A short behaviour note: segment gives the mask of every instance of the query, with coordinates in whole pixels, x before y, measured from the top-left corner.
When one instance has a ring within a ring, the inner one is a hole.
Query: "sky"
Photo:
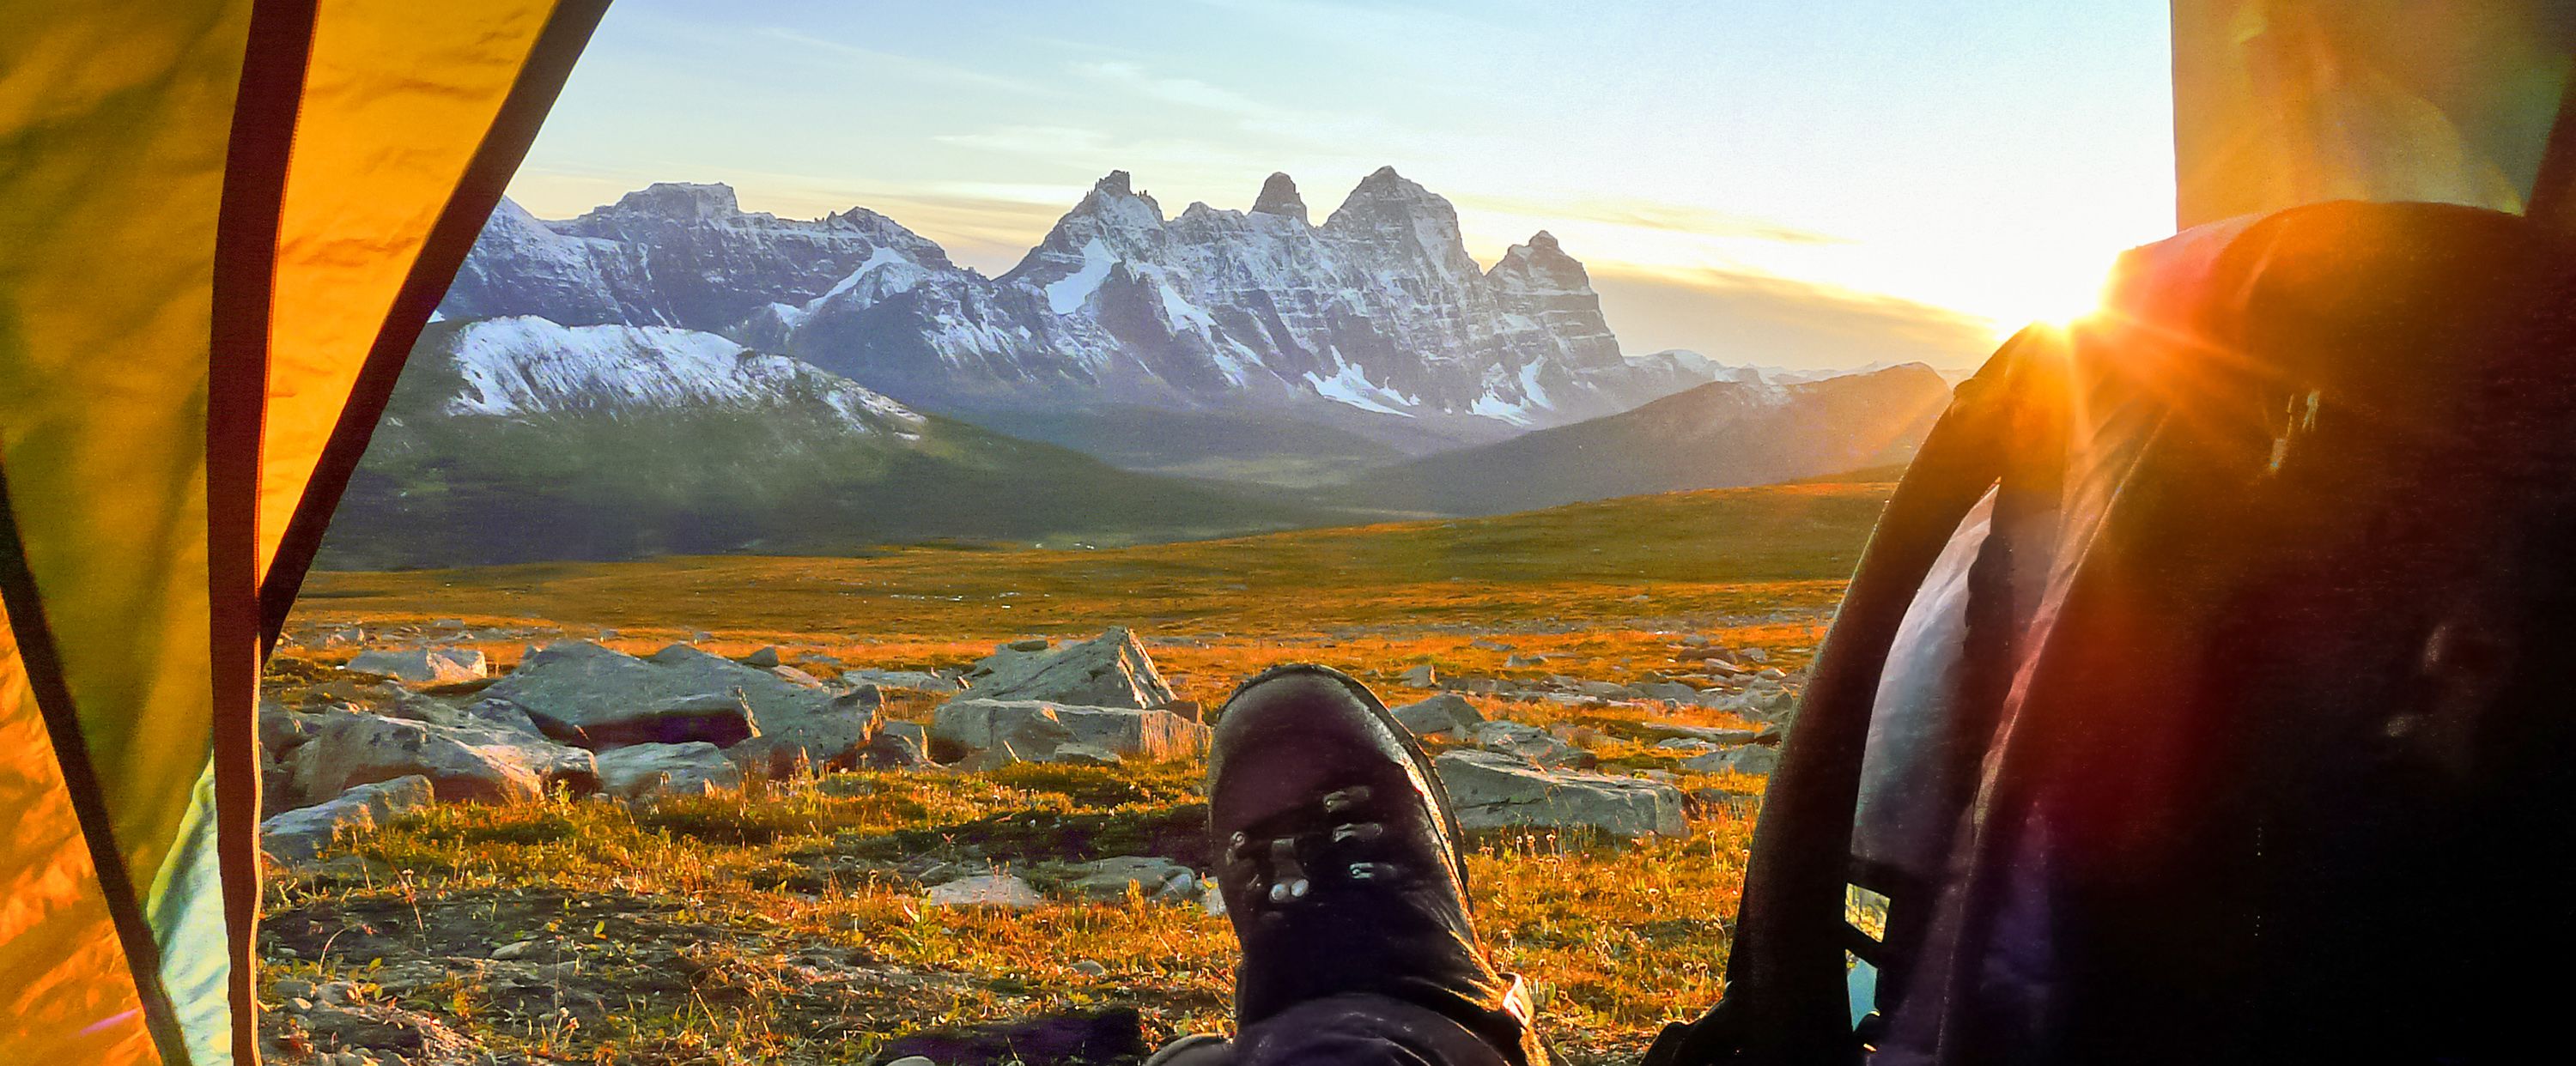
[[[2165,0],[1848,0],[1651,2],[1532,0],[1173,0],[1075,3],[1062,0],[618,0],[605,19],[509,191],[539,217],[567,218],[654,181],[726,182],[747,208],[807,219],[856,205],[883,212],[989,274],[1007,270],[1100,175],[1123,168],[1173,216],[1193,201],[1243,210],[1271,171],[1291,173],[1319,223],[1363,175],[1388,164],[1455,204],[1470,253],[1486,264],[1542,228],[1587,266],[1625,351],[1689,348],[1728,362],[1817,368],[1914,359],[1967,367],[2021,323],[2079,312],[2117,252],[2172,232],[2172,150]]]

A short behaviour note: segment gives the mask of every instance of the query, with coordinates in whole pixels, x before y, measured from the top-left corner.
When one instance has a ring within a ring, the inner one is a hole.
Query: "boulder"
[[[843,686],[874,685],[883,688],[928,692],[946,695],[960,691],[961,687],[955,678],[933,672],[886,670],[870,668],[842,672],[838,680]]]
[[[324,803],[278,814],[260,824],[262,849],[282,864],[299,865],[310,862],[344,832],[354,833],[372,830],[402,812],[431,804],[436,798],[431,780],[415,775],[353,787]]]
[[[1728,772],[1758,775],[1767,775],[1776,768],[1780,755],[1779,748],[1760,744],[1749,744],[1715,751],[1688,759],[1679,764],[1682,769],[1705,773]]]
[[[1418,736],[1456,733],[1486,720],[1484,715],[1463,697],[1454,693],[1440,693],[1424,700],[1394,709],[1391,714]]]
[[[1425,663],[1408,668],[1399,674],[1399,681],[1408,686],[1419,688],[1430,688],[1438,686],[1439,676],[1432,664]]]
[[[1117,856],[1080,864],[1066,884],[1068,890],[1087,898],[1105,900],[1124,899],[1131,889],[1147,895],[1155,895],[1177,879],[1187,879],[1195,890],[1195,872],[1185,865],[1159,856]]]
[[[1039,906],[1044,902],[1043,897],[1025,880],[1011,874],[984,874],[957,879],[931,887],[926,894],[926,901],[933,906],[988,906],[1017,909]]]
[[[587,746],[704,741],[729,748],[759,744],[742,758],[764,765],[801,757],[815,765],[848,765],[876,731],[878,695],[872,687],[839,695],[683,645],[674,645],[641,659],[586,641],[552,645],[481,694],[520,707],[551,738]]]
[[[1468,736],[1472,743],[1483,750],[1517,758],[1539,766],[1583,766],[1595,760],[1591,754],[1537,727],[1509,721],[1488,721],[1469,728]]]
[[[596,757],[602,792],[622,799],[641,799],[659,795],[699,795],[742,787],[743,779],[740,769],[715,744],[704,742],[635,744],[599,753]]]
[[[1509,756],[1489,752],[1457,751],[1438,756],[1434,765],[1464,829],[1588,827],[1615,836],[1635,838],[1653,835],[1679,836],[1687,833],[1681,793],[1670,785],[1652,780],[1540,768]]]
[[[313,716],[299,713],[264,704],[257,713],[257,731],[260,744],[265,752],[282,755],[310,739],[315,730]]]
[[[1755,730],[1690,725],[1681,723],[1647,721],[1639,723],[1639,728],[1654,734],[1680,739],[1696,740],[1719,746],[1727,746],[1753,743],[1772,735],[1773,731],[1767,729]],[[1669,742],[1658,747],[1672,747]]]
[[[482,679],[489,674],[488,662],[480,649],[443,647],[369,650],[359,653],[346,664],[346,670],[392,677],[410,684],[450,684]]]
[[[878,735],[861,753],[862,766],[878,769],[898,769],[918,766],[928,761],[924,745],[916,736],[898,732],[890,727]],[[892,723],[909,725],[913,723]]]
[[[774,668],[783,665],[782,651],[773,645],[763,647],[752,652],[741,661],[746,665],[758,668]]]
[[[546,787],[559,783],[585,794],[597,790],[597,763],[589,752],[555,744],[539,737],[484,725],[447,725],[346,712],[325,715],[312,739],[294,749],[293,766],[301,795],[332,796],[357,786],[417,775],[428,779],[439,800],[502,803],[532,802],[543,797]]]
[[[1042,700],[1078,706],[1135,709],[1157,709],[1174,700],[1174,693],[1158,673],[1141,642],[1127,629],[1113,627],[1097,638],[1051,650],[1024,650],[1019,643],[1004,645],[972,667],[964,678],[974,697],[991,700]]]
[[[1101,751],[1126,759],[1161,760],[1205,753],[1210,734],[1209,728],[1166,711],[1065,705],[1046,701],[961,698],[940,706],[929,729],[933,757],[947,759],[1008,751],[1015,761],[1054,762],[1060,748],[1073,747],[1067,756],[1094,760]]]

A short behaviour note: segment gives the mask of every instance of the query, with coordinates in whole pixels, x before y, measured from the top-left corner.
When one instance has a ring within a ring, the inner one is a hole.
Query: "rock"
[[[940,1066],[935,1061],[924,1056],[912,1055],[890,1061],[882,1064],[882,1066]]]
[[[1489,638],[1479,638],[1469,642],[1469,646],[1482,650],[1508,653],[1513,650],[1512,646]]]
[[[1207,727],[1166,711],[1064,705],[1046,701],[961,698],[940,706],[929,729],[933,757],[957,757],[1008,750],[1019,761],[1054,762],[1060,748],[1073,748],[1067,755],[1088,759],[1103,751],[1121,759],[1160,760],[1204,754],[1211,733]]]
[[[986,874],[962,878],[932,887],[926,892],[926,901],[932,906],[990,906],[1017,909],[1039,906],[1044,902],[1043,897],[1023,879],[1009,874]]]
[[[714,678],[697,687],[647,662],[588,641],[556,643],[522,662],[514,672],[481,692],[482,698],[517,706],[546,736],[568,744],[604,748],[623,744],[704,741],[725,747],[758,734],[749,703],[736,687],[721,684],[734,678]],[[744,669],[745,676],[766,676]]]
[[[449,684],[482,679],[488,675],[488,661],[479,649],[450,647],[371,650],[358,653],[344,668],[350,671],[388,676],[410,684]]]
[[[1462,826],[1469,830],[1507,827],[1550,828],[1590,827],[1611,835],[1632,838],[1654,835],[1679,836],[1687,833],[1679,790],[1656,781],[1570,771],[1540,769],[1512,757],[1487,752],[1457,751],[1440,755],[1434,763]]]
[[[1766,667],[1756,672],[1755,676],[1761,680],[1776,681],[1784,680],[1788,674],[1776,667]]]
[[[715,745],[704,741],[672,744],[654,743],[632,745],[601,752],[597,756],[601,789],[612,797],[631,800],[663,795],[700,795],[742,787],[742,770]]]
[[[323,631],[319,639],[320,647],[333,648],[361,644],[368,638],[365,630],[356,626],[342,626]]]
[[[1042,652],[1049,649],[1051,642],[1045,638],[1028,638],[1005,643],[996,650],[1019,652]]]
[[[1592,755],[1536,727],[1507,721],[1491,721],[1469,728],[1469,740],[1481,749],[1510,756],[1541,766],[1582,766],[1594,760]]]
[[[553,645],[481,694],[522,708],[550,737],[605,748],[621,743],[705,741],[727,747],[745,767],[769,767],[801,760],[816,766],[849,766],[877,731],[878,693],[871,687],[836,696],[827,689],[805,685],[684,645],[672,645],[642,660],[586,641]]]
[[[909,735],[895,731],[891,725],[918,725],[913,723],[890,723],[888,728],[877,736],[861,754],[862,766],[878,769],[900,769],[922,765],[928,761],[922,742]]]
[[[763,669],[779,667],[783,664],[782,654],[779,648],[773,645],[763,647],[752,652],[741,661],[746,665]]]
[[[1117,752],[1094,745],[1081,743],[1065,743],[1057,746],[1045,761],[1059,764],[1089,766],[1113,766],[1121,764],[1123,760]]]
[[[1155,894],[1177,877],[1195,878],[1195,873],[1187,866],[1161,856],[1117,856],[1080,864],[1075,877],[1066,884],[1068,890],[1091,899],[1112,900],[1125,898],[1131,889],[1143,894]]]
[[[584,793],[597,789],[597,766],[590,752],[554,744],[545,739],[489,726],[408,721],[360,713],[327,714],[314,737],[294,751],[295,777],[303,796],[331,796],[360,785],[416,775],[429,779],[438,800],[498,803],[532,802],[541,798],[549,785],[562,784]]]
[[[1764,647],[1746,647],[1737,652],[1735,658],[1741,661],[1756,663],[1767,663],[1770,655]]]
[[[1394,709],[1391,713],[1410,730],[1419,736],[1458,732],[1486,720],[1484,715],[1462,696],[1444,692],[1418,702]]]
[[[1684,761],[1679,765],[1682,769],[1705,773],[1728,772],[1758,775],[1770,774],[1777,767],[1780,753],[1778,748],[1760,744],[1749,744],[1700,755]]]
[[[1689,685],[1671,681],[1652,681],[1633,686],[1633,691],[1640,697],[1671,702],[1688,703],[1697,701],[1701,691]]]
[[[259,743],[265,751],[281,756],[310,739],[316,729],[311,716],[263,705],[257,714],[257,728]]]
[[[1050,651],[1021,649],[1018,645],[1005,645],[970,668],[965,679],[973,697],[991,700],[1042,700],[1086,707],[1156,709],[1176,698],[1158,672],[1140,641],[1127,629],[1113,627],[1097,638]]]
[[[1580,693],[1606,700],[1625,700],[1637,698],[1639,693],[1628,686],[1612,682],[1593,680],[1568,679],[1571,683],[1566,686]]]
[[[901,671],[870,668],[843,672],[838,679],[843,686],[874,685],[885,688],[946,694],[954,694],[962,688],[955,679],[939,674],[922,671]]]
[[[1507,669],[1522,669],[1535,668],[1544,664],[1547,657],[1543,655],[1525,654],[1514,654],[1507,657],[1504,664]]]
[[[1754,743],[1773,734],[1770,730],[1753,730],[1700,726],[1677,723],[1648,721],[1639,723],[1639,728],[1655,734],[1703,742],[1715,746],[1727,746]],[[1674,747],[1671,741],[1656,745],[1660,747]]]
[[[513,942],[502,946],[491,953],[490,958],[499,961],[513,961],[525,958],[537,948],[538,942],[532,939],[526,939]]]
[[[1096,961],[1087,959],[1077,961],[1068,968],[1074,972],[1096,978],[1105,976],[1108,971],[1106,966]]]
[[[262,849],[283,864],[300,865],[311,862],[343,832],[354,833],[369,831],[390,820],[400,812],[430,805],[436,798],[432,782],[426,777],[414,775],[353,787],[324,803],[282,813],[263,821],[260,827]]]
[[[1678,752],[1687,755],[1695,755],[1720,749],[1720,745],[1706,740],[1688,737],[1675,737],[1658,742],[1654,747],[1659,750]]]
[[[767,668],[768,672],[772,675],[797,686],[811,688],[826,688],[825,682],[796,667],[783,665]]]
[[[1401,672],[1398,676],[1399,681],[1408,686],[1419,688],[1432,688],[1438,685],[1438,675],[1433,665],[1426,663],[1411,667]]]
[[[1190,722],[1202,722],[1206,721],[1204,709],[1198,701],[1189,699],[1174,699],[1160,709],[1168,711]]]
[[[1199,904],[1206,913],[1212,916],[1223,916],[1227,914],[1227,908],[1221,892],[1211,880],[1202,889],[1199,896]]]

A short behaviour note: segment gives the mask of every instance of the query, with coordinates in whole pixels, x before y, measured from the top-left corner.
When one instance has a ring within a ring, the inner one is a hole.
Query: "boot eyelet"
[[[1354,786],[1354,787],[1329,793],[1322,797],[1322,804],[1327,813],[1343,813],[1365,803],[1371,798],[1372,790],[1367,786]]]

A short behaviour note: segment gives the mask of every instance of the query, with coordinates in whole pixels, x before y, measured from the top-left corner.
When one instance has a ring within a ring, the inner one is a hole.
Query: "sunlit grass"
[[[1019,766],[996,772],[866,771],[637,807],[567,798],[516,808],[438,806],[358,841],[325,872],[281,875],[268,888],[270,978],[375,980],[407,958],[486,959],[499,945],[530,937],[573,975],[534,992],[455,973],[400,995],[497,1050],[600,1063],[831,1063],[863,1061],[884,1040],[929,1025],[987,1022],[1118,1004],[1139,1008],[1153,1037],[1225,1028],[1236,948],[1225,922],[1192,904],[1061,898],[1025,912],[928,907],[912,874],[930,862],[1042,872],[1058,860],[1202,846],[1198,763],[1110,768]],[[1086,638],[1113,624],[1135,627],[1180,695],[1214,707],[1241,678],[1283,661],[1320,662],[1356,673],[1394,704],[1431,694],[1400,679],[1409,668],[1535,687],[1556,675],[1629,684],[1705,674],[1713,647],[1764,647],[1786,669],[1808,662],[1887,486],[1821,484],[1619,500],[1496,519],[1415,523],[1098,552],[897,550],[865,559],[709,558],[424,572],[316,575],[293,623],[299,634],[356,622],[382,631],[458,619],[504,669],[526,643],[618,632],[609,644],[643,654],[679,639],[730,656],[775,643],[808,668],[956,669],[1019,635]],[[1661,1024],[1702,1012],[1716,1000],[1761,779],[1687,773],[1636,724],[1649,719],[1743,728],[1745,719],[1692,707],[1577,704],[1470,694],[1485,714],[1571,728],[1608,772],[1667,771],[1693,799],[1688,837],[1628,843],[1530,832],[1480,837],[1470,858],[1483,937],[1499,963],[1533,982],[1548,1042],[1570,1063],[1632,1060]],[[272,668],[272,688],[324,683],[350,651],[290,647]],[[926,721],[940,696],[888,689],[889,717]],[[568,1020],[550,996],[596,987],[607,1005]]]

